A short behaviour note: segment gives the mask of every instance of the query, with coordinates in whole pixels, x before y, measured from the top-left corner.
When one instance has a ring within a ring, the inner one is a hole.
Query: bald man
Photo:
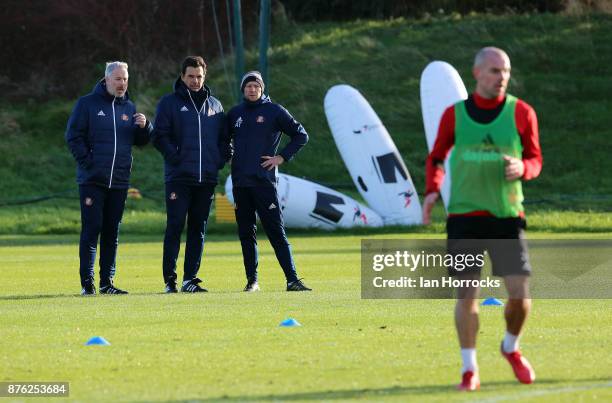
[[[443,163],[451,149],[450,166],[452,180],[447,222],[448,252],[452,254],[468,253],[475,254],[487,252],[493,264],[493,274],[502,277],[509,296],[505,309],[506,330],[501,347],[501,353],[510,364],[516,377],[521,383],[530,384],[535,380],[535,372],[529,363],[521,354],[518,343],[525,321],[531,308],[528,280],[531,271],[524,233],[526,226],[523,204],[522,182],[537,177],[541,171],[542,161],[536,114],[531,106],[506,92],[510,77],[511,66],[509,57],[502,49],[487,47],[480,50],[475,57],[473,75],[476,81],[476,89],[467,99],[448,108],[442,116],[435,144],[426,162],[426,196],[424,201],[423,222],[429,225],[433,206],[439,198],[440,187],[444,177]],[[462,287],[457,290],[455,320],[463,363],[459,390],[470,391],[477,390],[480,384],[476,352],[476,339],[479,327],[478,314],[479,287]],[[449,270],[449,274],[460,280],[480,279],[481,266],[471,270]]]

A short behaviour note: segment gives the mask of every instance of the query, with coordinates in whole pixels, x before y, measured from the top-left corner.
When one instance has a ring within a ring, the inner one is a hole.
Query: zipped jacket
[[[115,189],[128,188],[133,159],[132,154],[132,145],[144,145],[148,143],[153,129],[151,123],[147,121],[145,127],[141,128],[135,124],[133,116],[136,112],[136,106],[130,100],[127,92],[123,97],[119,98],[108,93],[104,78],[97,84],[91,93],[80,98],[77,102],[68,121],[65,136],[68,147],[77,163],[77,182],[80,186],[93,184]]]
[[[186,86],[179,77],[174,85],[174,93],[169,94],[162,97],[157,107],[153,136],[153,144],[161,153],[164,158],[165,182],[179,182],[189,184],[218,183],[218,172],[231,156],[231,150],[225,129],[223,108],[219,100],[212,96],[209,88],[205,86],[200,90],[204,92],[204,101],[202,105],[197,105]]]
[[[253,102],[246,100],[231,109],[228,114],[227,123],[227,129],[233,142],[234,155],[232,161],[232,179],[234,186],[255,186],[260,184],[275,185],[277,181],[277,169],[269,170],[261,166],[263,156],[275,156],[279,146],[282,132],[289,136],[291,141],[277,154],[282,156],[286,162],[290,161],[294,156],[308,141],[309,137],[303,126],[282,106],[271,101],[269,97],[263,96],[258,100]]]

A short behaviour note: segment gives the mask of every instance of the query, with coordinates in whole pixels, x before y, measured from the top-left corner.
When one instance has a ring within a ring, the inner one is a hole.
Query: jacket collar
[[[175,93],[182,98],[186,100],[189,100],[188,90],[189,90],[180,77],[178,77],[174,84],[173,88]],[[203,93],[205,101],[211,94],[211,91],[209,87],[204,84],[198,94]]]
[[[262,97],[255,101],[251,101],[245,98],[243,98],[243,103],[246,107],[253,108],[263,104],[270,103],[271,103],[271,99],[267,96],[266,95],[262,95]]]
[[[124,97],[115,97],[107,91],[106,83],[103,77],[95,86],[92,92],[102,97],[111,103],[114,99],[116,103],[123,103],[129,101],[129,92],[126,90]]]

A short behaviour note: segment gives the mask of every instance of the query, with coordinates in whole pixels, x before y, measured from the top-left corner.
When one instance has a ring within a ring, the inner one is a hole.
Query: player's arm
[[[511,156],[505,155],[504,160],[506,164],[505,171],[506,180],[510,181],[519,179],[528,180],[532,179],[538,176],[541,171],[542,165],[542,156],[539,141],[539,135],[537,119],[535,112],[532,107],[520,100],[517,103],[515,113],[515,121],[521,140],[523,150],[521,158],[516,158]]]
[[[65,136],[66,142],[74,158],[81,168],[87,168],[91,166],[93,162],[88,138],[89,122],[89,116],[86,106],[84,105],[85,101],[81,97],[76,104],[68,121]]]
[[[231,164],[234,154],[234,139],[235,135],[234,118],[233,107],[225,116],[224,122],[225,126],[225,134],[226,138],[229,143],[231,153],[229,158],[227,162]]]
[[[520,134],[523,147],[522,159],[524,166],[524,171],[522,177],[523,180],[528,180],[536,178],[541,172],[543,160],[539,139],[539,131],[537,117],[533,108],[524,102],[517,103],[517,125]]]
[[[219,151],[224,163],[229,162],[233,155],[233,148],[232,144],[231,131],[230,132],[231,125],[229,121],[229,116],[222,111],[221,114],[221,122],[222,122],[219,133],[218,142]]]
[[[292,115],[284,108],[280,107],[279,113],[277,116],[277,123],[283,133],[284,133],[292,139],[290,141],[279,154],[286,161],[290,161],[301,148],[308,142],[309,138],[307,133],[301,123],[294,119]]]
[[[133,115],[135,127],[134,134],[134,144],[138,146],[143,146],[149,143],[152,135],[153,130],[153,126],[151,122],[147,120],[146,116],[144,114],[136,112],[135,109]]]
[[[301,123],[294,119],[286,109],[279,105],[279,112],[276,118],[276,122],[281,131],[291,138],[290,142],[275,156],[262,156],[263,161],[260,165],[266,169],[271,170],[277,166],[287,161],[290,161],[301,148],[308,142],[309,138],[307,133]]]
[[[426,162],[426,184],[425,197],[423,207],[423,224],[429,224],[431,220],[431,212],[435,203],[438,199],[441,186],[445,175],[444,168],[444,162],[451,148],[453,147],[455,139],[455,120],[454,105],[445,110],[442,116],[438,130],[437,136],[431,152],[428,156]]]
[[[180,158],[177,148],[172,139],[173,127],[173,120],[170,102],[166,98],[162,98],[158,105],[156,113],[155,122],[153,126],[152,139],[154,147],[161,153],[165,160],[174,165],[179,164]]]

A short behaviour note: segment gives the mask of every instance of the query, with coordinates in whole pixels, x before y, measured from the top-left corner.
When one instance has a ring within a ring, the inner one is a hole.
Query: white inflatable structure
[[[338,228],[363,227],[379,227],[384,225],[382,218],[374,211],[353,199],[341,193],[316,183],[285,174],[278,173],[279,181],[277,188],[278,196],[285,226],[289,228],[317,228],[331,230]],[[231,176],[229,176],[225,185],[226,197],[234,205]]]
[[[426,66],[421,76],[420,85],[420,93],[423,121],[429,153],[432,151],[437,135],[440,121],[444,111],[450,106],[462,100],[467,99],[468,95],[463,82],[458,72],[454,69],[452,65],[442,61],[433,61]],[[451,180],[449,166],[449,157],[445,161],[445,178],[441,188],[441,194],[445,207],[447,209],[450,195],[450,186]]]
[[[416,190],[409,173],[393,141],[380,119],[364,97],[354,88],[348,85],[336,85],[327,92],[324,102],[324,108],[330,128],[339,151],[355,185],[370,207],[380,215],[386,225],[407,225],[420,224],[422,220],[421,205]]]

